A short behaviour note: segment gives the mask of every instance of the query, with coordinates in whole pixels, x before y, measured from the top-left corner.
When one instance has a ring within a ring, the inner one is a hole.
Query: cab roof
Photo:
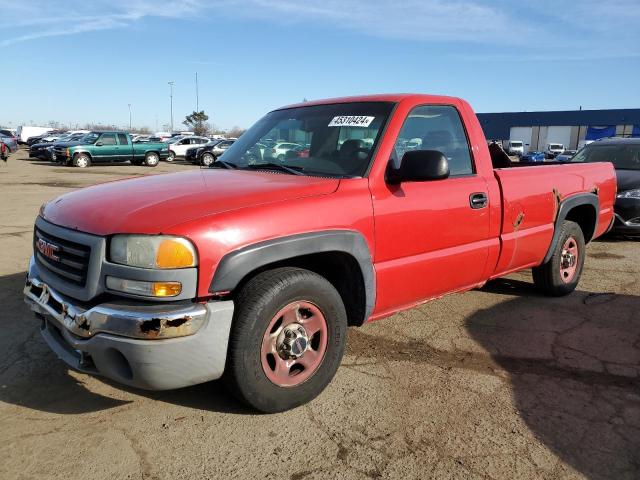
[[[274,109],[279,110],[308,106],[333,104],[344,103],[369,102],[387,102],[398,103],[402,101],[407,100],[417,103],[427,103],[431,102],[438,103],[457,102],[461,100],[456,97],[445,96],[441,95],[434,95],[410,93],[397,93],[395,94],[384,94],[353,96],[341,97],[313,100],[289,105]]]

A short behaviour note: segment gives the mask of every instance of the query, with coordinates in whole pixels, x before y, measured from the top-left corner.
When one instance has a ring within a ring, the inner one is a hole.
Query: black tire
[[[560,234],[553,253],[549,261],[539,266],[532,269],[533,280],[536,287],[541,293],[551,296],[564,296],[574,291],[578,284],[582,273],[585,259],[585,242],[582,230],[577,223],[570,221],[564,221],[560,227]],[[578,258],[576,262],[576,269],[570,281],[563,280],[561,272],[561,263],[563,260],[563,249],[569,238],[573,238],[577,247],[578,254]]]
[[[159,164],[160,158],[158,154],[154,152],[149,152],[145,154],[144,165],[150,167],[155,167]]]
[[[172,162],[176,159],[176,155],[175,152],[171,151],[169,151],[166,161],[168,162]]]
[[[84,153],[78,153],[80,154],[76,154],[73,158],[73,165],[74,167],[83,168],[87,168],[91,166],[91,158],[88,154]]]
[[[209,152],[204,152],[206,153],[202,154],[201,161],[201,165],[205,166],[209,166],[215,162],[216,158],[213,154]]]
[[[294,408],[310,401],[323,391],[331,381],[339,366],[344,352],[346,338],[347,318],[345,308],[338,292],[325,278],[311,271],[296,268],[284,267],[261,273],[250,280],[241,290],[235,300],[236,308],[230,336],[227,360],[224,377],[226,385],[238,399],[261,412],[272,413]],[[261,359],[261,348],[263,336],[271,321],[280,309],[295,301],[311,302],[318,307],[324,316],[327,327],[327,344],[323,359],[313,374],[305,381],[295,386],[283,387],[271,382],[263,369]]]

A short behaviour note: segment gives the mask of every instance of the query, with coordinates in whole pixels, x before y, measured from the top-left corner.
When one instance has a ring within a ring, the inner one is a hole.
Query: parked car
[[[572,157],[571,162],[578,163],[611,162],[615,168],[617,180],[617,195],[614,208],[615,212],[615,222],[613,226],[614,233],[632,236],[640,236],[640,138],[610,138],[592,142],[579,151]]]
[[[556,157],[558,155],[563,153],[565,149],[564,145],[563,144],[555,143],[550,143],[546,146],[545,153],[547,159],[552,159]]]
[[[194,146],[206,144],[210,142],[210,139],[206,137],[194,136],[187,136],[183,137],[180,137],[177,141],[169,143],[169,155],[166,160],[170,162],[173,161],[177,158],[184,158],[187,150],[194,147]]]
[[[224,140],[218,139],[210,139],[208,143],[203,145],[199,146],[192,147],[187,149],[185,153],[185,161],[194,164],[201,164],[201,159],[202,155],[206,152],[211,152],[214,146],[215,146]],[[214,160],[208,159],[212,161]]]
[[[63,143],[80,141],[86,134],[84,133],[75,133],[73,134],[65,134],[53,142],[44,142],[31,145],[29,149],[29,158],[37,158],[43,160],[48,160],[53,161],[53,151],[56,145]]]
[[[121,131],[93,131],[85,135],[79,142],[58,143],[53,150],[53,159],[64,164],[82,168],[88,167],[93,163],[113,163],[130,161],[133,165],[144,165],[152,167],[156,167],[161,159],[166,159],[168,155],[168,149],[166,143],[145,143],[133,144],[128,133]]]
[[[514,140],[510,140],[508,143],[507,148],[506,150],[509,155],[515,155],[521,158],[524,154],[524,144],[522,141]]]
[[[358,326],[447,294],[477,288],[490,279],[533,267],[533,281],[539,290],[552,297],[570,294],[578,285],[586,257],[585,244],[607,231],[612,223],[616,176],[611,163],[539,165],[495,169],[479,122],[469,104],[458,98],[424,95],[383,95],[304,103],[269,112],[207,169],[109,182],[70,192],[43,205],[35,225],[34,245],[23,296],[37,314],[44,340],[70,367],[135,387],[156,390],[184,387],[222,377],[241,401],[263,412],[285,411],[310,401],[327,386],[338,369],[345,347],[347,326]],[[286,129],[309,135],[314,156],[289,158],[277,163],[268,153],[255,164],[256,146],[271,131]],[[398,137],[410,138],[422,136],[422,148],[396,157],[393,147]],[[370,148],[359,147],[364,127],[376,141]]]
[[[280,142],[276,144],[272,147],[271,156],[275,158],[280,161],[284,160],[288,152],[293,151],[300,148],[300,145],[296,143],[286,142]]]
[[[555,157],[555,160],[559,162],[567,162],[571,160],[571,158],[578,152],[575,150],[566,150],[562,153]]]
[[[6,135],[2,133],[0,133],[0,143],[1,143],[6,146],[6,150],[8,153],[12,153],[17,151],[18,146],[18,142],[16,137],[12,135]]]
[[[195,164],[209,166],[232,145],[236,142],[232,140],[222,140],[220,141],[214,141],[192,151],[188,150],[189,154],[185,154],[185,160]]]
[[[533,163],[544,162],[546,158],[546,156],[545,152],[537,151],[530,151],[523,155],[520,159],[521,162],[528,162]]]

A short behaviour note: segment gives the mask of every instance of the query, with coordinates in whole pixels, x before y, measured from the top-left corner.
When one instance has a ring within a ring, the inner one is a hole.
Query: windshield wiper
[[[262,169],[266,169],[282,171],[296,175],[304,175],[304,169],[301,167],[288,166],[280,164],[269,162],[265,163],[250,164],[243,168],[256,169],[254,170]]]

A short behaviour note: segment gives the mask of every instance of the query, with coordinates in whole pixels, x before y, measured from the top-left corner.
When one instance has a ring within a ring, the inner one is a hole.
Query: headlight
[[[634,190],[629,190],[617,193],[617,198],[629,198],[640,199],[640,189],[632,189]]]
[[[194,245],[188,240],[179,237],[140,235],[116,235],[111,239],[110,250],[110,260],[115,263],[137,267],[153,269],[169,269],[193,267],[197,265],[197,256]]]

